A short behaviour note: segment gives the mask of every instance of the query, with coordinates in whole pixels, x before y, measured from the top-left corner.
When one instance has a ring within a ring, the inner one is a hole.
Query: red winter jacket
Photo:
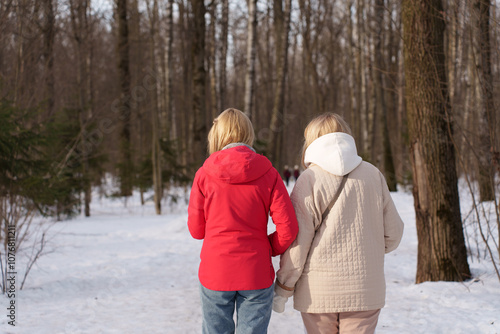
[[[197,172],[192,187],[188,209],[188,227],[191,234],[195,239],[204,239],[200,257],[199,278],[202,285],[206,288],[219,291],[230,291],[264,289],[270,287],[274,281],[275,273],[270,257],[282,254],[294,240],[298,232],[298,225],[292,204],[281,177],[268,159],[245,146],[238,146],[213,153]],[[277,231],[267,236],[268,215],[270,214]]]

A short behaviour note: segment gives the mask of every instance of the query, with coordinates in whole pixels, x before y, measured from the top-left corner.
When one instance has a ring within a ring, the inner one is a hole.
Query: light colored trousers
[[[374,334],[380,312],[380,309],[375,310],[354,312],[328,313],[307,313],[301,312],[302,317],[307,333],[308,334]]]

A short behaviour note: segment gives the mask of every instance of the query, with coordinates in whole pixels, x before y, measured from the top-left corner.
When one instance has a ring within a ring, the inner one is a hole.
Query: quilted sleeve
[[[315,226],[320,220],[320,215],[314,204],[313,197],[313,189],[309,175],[304,172],[298,180],[292,193],[291,198],[297,218],[299,226],[299,231],[296,239],[280,258],[280,268],[277,273],[277,283],[275,286],[275,292],[279,295],[285,297],[289,297],[293,295],[294,286],[301,276],[315,233]]]
[[[384,222],[385,253],[389,253],[397,248],[402,238],[404,226],[404,224],[398,213],[394,203],[391,197],[387,184],[385,180],[382,175],[382,182],[384,206],[383,216]]]
[[[204,239],[205,235],[205,226],[206,224],[204,212],[204,207],[205,197],[202,192],[199,185],[200,178],[201,172],[201,168],[196,174],[193,183],[190,195],[190,198],[188,206],[188,228],[193,238],[198,239]]]
[[[296,237],[298,232],[298,225],[293,206],[285,186],[278,173],[276,170],[276,180],[274,188],[271,195],[270,211],[270,215],[274,224],[276,225],[276,231],[269,235],[268,237],[270,241],[272,249],[272,256],[276,256],[282,254],[290,245]]]

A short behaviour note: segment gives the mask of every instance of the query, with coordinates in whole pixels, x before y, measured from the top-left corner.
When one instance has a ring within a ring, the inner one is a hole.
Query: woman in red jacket
[[[188,210],[188,227],[191,234],[195,239],[204,239],[200,257],[199,276],[203,318],[203,333],[223,334],[236,332],[233,315],[236,308],[238,332],[245,333],[266,333],[271,314],[275,273],[270,257],[282,254],[294,240],[298,231],[298,225],[288,193],[278,172],[267,158],[256,153],[252,146],[254,139],[254,131],[250,120],[245,114],[238,110],[230,108],[221,113],[215,120],[208,136],[210,156],[196,173],[191,192]],[[269,213],[277,230],[268,236],[267,231]]]

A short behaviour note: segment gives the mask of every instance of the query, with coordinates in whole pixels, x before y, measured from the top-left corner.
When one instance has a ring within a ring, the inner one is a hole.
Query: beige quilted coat
[[[354,139],[345,133],[332,133],[316,139],[306,150],[305,161],[309,166],[299,177],[291,196],[299,224],[299,234],[290,247],[281,257],[277,279],[285,289],[276,284],[274,289],[278,295],[285,297],[294,296],[294,308],[301,312],[318,313],[330,313],[371,310],[383,308],[385,300],[384,254],[396,249],[402,237],[403,231],[403,223],[392,200],[384,177],[377,168],[361,159],[357,154]],[[328,207],[340,184],[343,175],[349,173],[347,181],[338,199],[323,223],[321,221],[323,211]]]

